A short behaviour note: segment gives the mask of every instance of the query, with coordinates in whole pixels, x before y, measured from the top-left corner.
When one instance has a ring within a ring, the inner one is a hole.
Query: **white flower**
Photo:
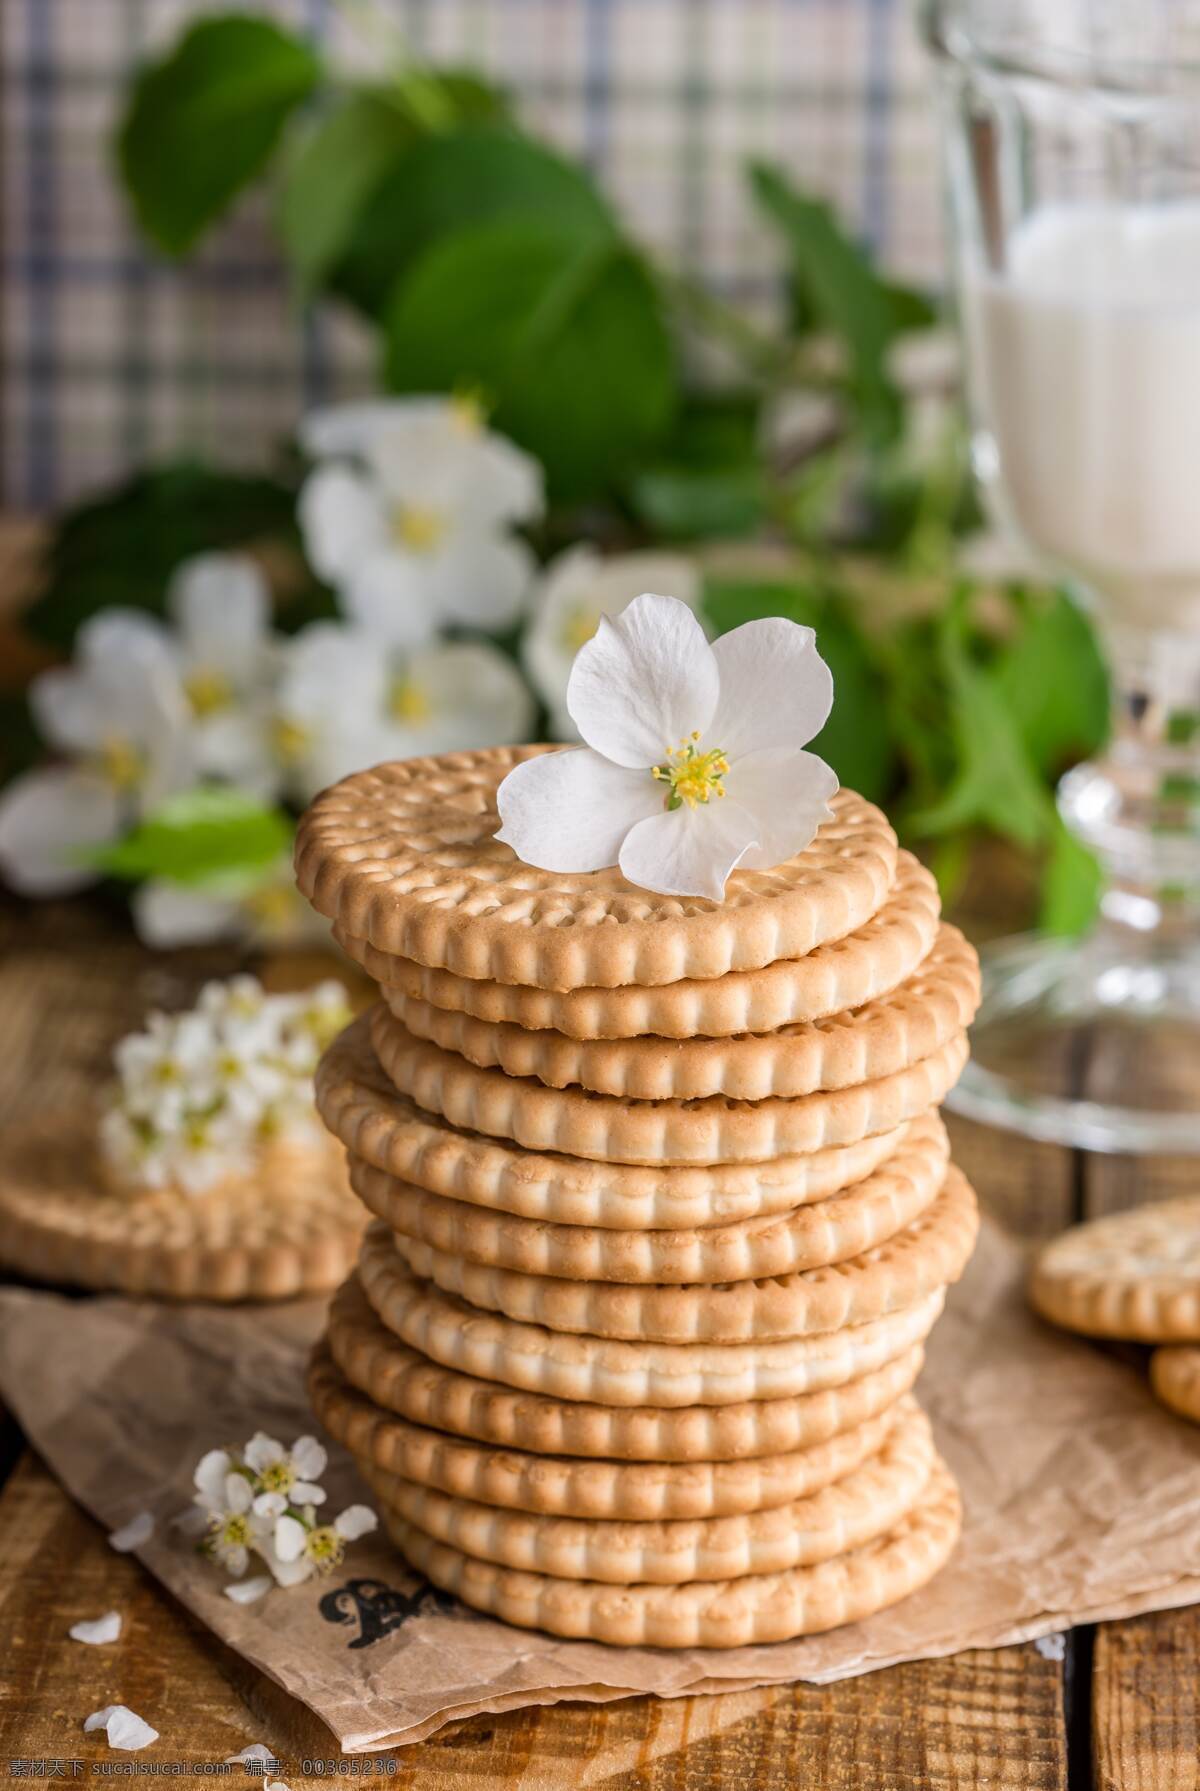
[[[119,1639],[122,1627],[122,1619],[119,1612],[109,1611],[99,1618],[79,1621],[70,1627],[68,1633],[71,1638],[90,1645],[106,1645]]]
[[[535,758],[518,765],[499,786],[499,834],[525,862],[553,871],[591,871],[617,864],[629,882],[664,893],[722,900],[726,879],[736,867],[771,868],[806,848],[828,811],[838,781],[827,764],[801,749],[823,727],[832,703],[832,679],[815,646],[814,631],[778,617],[750,622],[709,644],[697,619],[683,601],[643,593],[614,621],[602,618],[596,636],[580,650],[571,674],[566,702],[586,746]]]
[[[136,612],[114,609],[97,616],[79,631],[73,664],[42,673],[30,687],[31,706],[42,737],[71,761],[68,765],[38,768],[15,779],[0,799],[0,867],[13,887],[32,896],[68,893],[96,880],[99,873],[87,862],[88,851],[114,840],[160,800],[195,781],[188,706],[165,632],[158,623]]]
[[[522,610],[534,564],[528,547],[510,533],[512,526],[539,516],[543,505],[540,468],[511,443],[484,428],[477,407],[459,400],[396,399],[316,413],[302,426],[302,439],[309,452],[332,463],[317,466],[301,490],[299,514],[308,556],[316,572],[335,586],[349,615],[392,643],[411,648],[428,640],[441,622],[457,622],[493,629],[508,626]]]
[[[372,1532],[377,1526],[377,1515],[366,1506],[356,1505],[345,1509],[332,1524],[308,1527],[290,1515],[280,1517],[275,1526],[274,1545],[277,1577],[280,1569],[293,1574],[302,1571],[301,1578],[315,1571],[327,1572],[340,1563],[346,1543]]]
[[[298,894],[290,856],[284,856],[262,873],[236,872],[183,883],[164,878],[150,878],[138,886],[132,898],[133,919],[140,940],[158,950],[230,939],[254,945],[282,946],[326,941],[329,927]]]
[[[175,630],[171,645],[192,718],[194,752],[198,770],[268,799],[278,793],[281,773],[271,744],[269,695],[278,649],[270,628],[270,596],[262,573],[249,557],[213,553],[192,558],[176,568],[167,593],[167,611]]]
[[[109,1545],[117,1552],[123,1553],[130,1552],[142,1546],[153,1534],[155,1526],[154,1518],[150,1512],[142,1511],[137,1514],[123,1526],[108,1535]]]
[[[233,1468],[225,1474],[223,1485],[218,1495],[208,1483],[197,1494],[209,1515],[207,1549],[233,1576],[241,1577],[249,1563],[250,1554],[266,1531],[267,1523],[253,1509],[255,1497],[252,1482],[244,1473]]]
[[[104,1728],[110,1746],[127,1751],[137,1751],[158,1739],[160,1734],[128,1707],[120,1704],[105,1707],[90,1714],[85,1720],[83,1726],[85,1734]]]
[[[648,590],[664,591],[695,609],[699,606],[702,584],[696,566],[682,555],[654,552],[636,553],[605,558],[590,546],[580,545],[566,550],[547,566],[538,583],[531,622],[522,642],[522,655],[533,684],[549,709],[551,736],[559,740],[578,740],[579,732],[568,711],[566,701],[571,668],[576,654],[596,633],[601,617],[616,618],[638,594]]]
[[[515,742],[528,735],[533,713],[530,695],[517,669],[501,651],[483,642],[453,642],[405,653],[365,629],[319,622],[300,632],[289,645],[278,695],[277,736],[293,765],[293,788],[305,799],[354,770],[389,759]]]
[[[244,1452],[245,1461],[258,1477],[265,1492],[282,1492],[292,1504],[317,1504],[324,1501],[326,1492],[315,1482],[327,1464],[327,1452],[315,1437],[305,1435],[296,1440],[290,1451],[260,1431],[248,1443]]]

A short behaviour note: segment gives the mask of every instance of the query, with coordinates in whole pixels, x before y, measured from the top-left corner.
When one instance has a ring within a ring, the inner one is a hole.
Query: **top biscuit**
[[[497,839],[496,789],[513,766],[545,748],[506,746],[386,764],[350,776],[320,795],[302,819],[297,833],[296,870],[300,889],[319,912],[378,949],[468,977],[563,991],[581,987],[659,986],[685,978],[711,978],[803,955],[862,926],[885,901],[895,876],[896,837],[881,812],[849,790],[833,798],[833,813],[804,852],[770,870],[733,872],[723,902],[657,894],[629,884],[616,867],[591,873],[551,873],[525,864]]]

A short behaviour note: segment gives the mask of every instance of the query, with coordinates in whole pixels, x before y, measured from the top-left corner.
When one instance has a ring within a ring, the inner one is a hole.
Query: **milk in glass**
[[[968,277],[965,289],[972,382],[992,439],[989,449],[1012,520],[1034,545],[1101,591],[1113,618],[1145,627],[1200,629],[1200,200],[1159,205],[1046,206],[1008,238],[1005,268]]]

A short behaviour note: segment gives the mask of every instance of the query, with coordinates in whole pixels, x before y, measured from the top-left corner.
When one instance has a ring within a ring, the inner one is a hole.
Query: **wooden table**
[[[1200,1607],[1079,1631],[1065,1638],[1061,1659],[1043,1643],[902,1666],[825,1688],[804,1685],[665,1702],[640,1697],[602,1707],[568,1704],[464,1722],[386,1762],[372,1756],[343,1764],[357,1782],[449,1790],[489,1784],[553,1791],[587,1787],[773,1791],[779,1788],[1020,1787],[1191,1787],[1200,1785]],[[72,1503],[10,1424],[0,1436],[0,1759],[60,1763],[66,1776],[89,1776],[98,1761],[219,1761],[255,1740],[272,1747],[288,1785],[338,1773],[337,1755],[324,1726],[203,1630],[133,1559],[112,1553],[98,1526]],[[11,904],[0,923],[0,1119],[77,1099],[81,1084],[104,1072],[111,1043],[154,1002],[177,1004],[202,977],[236,968],[230,956],[209,952],[153,958],[93,907],[66,904],[32,912]],[[957,1122],[953,1127],[958,1158],[993,1211],[1025,1233],[1048,1234],[1071,1219],[1189,1186],[1190,1166],[1161,1160],[1134,1165],[1022,1144]],[[165,1738],[138,1755],[118,1757],[80,1727],[88,1711],[121,1700],[152,1721]],[[75,1613],[123,1611],[125,1630],[116,1648],[88,1649],[65,1639]],[[271,976],[295,977],[298,967],[274,961]]]

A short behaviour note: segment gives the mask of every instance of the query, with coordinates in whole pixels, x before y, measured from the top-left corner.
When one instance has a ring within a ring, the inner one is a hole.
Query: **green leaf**
[[[635,475],[630,487],[630,499],[640,520],[656,534],[673,541],[743,538],[754,533],[764,518],[766,489],[763,473],[759,467],[703,468],[666,466],[651,467]]]
[[[802,317],[843,341],[849,363],[849,384],[864,426],[875,436],[886,437],[896,432],[900,413],[900,398],[886,370],[885,355],[899,324],[895,298],[877,276],[864,252],[847,236],[829,203],[800,194],[774,169],[760,161],[750,167],[751,184],[757,202],[782,235],[790,255],[790,282]]]
[[[1039,923],[1045,932],[1072,938],[1086,931],[1097,916],[1104,880],[1098,860],[1058,821],[1054,830],[1042,884]]]
[[[705,582],[703,607],[718,634],[760,617],[781,615],[816,629],[818,649],[830,668],[834,682],[834,705],[829,719],[811,747],[835,769],[841,782],[875,801],[889,795],[896,763],[878,671],[847,601],[836,591],[771,581],[742,581],[711,577]]]
[[[206,784],[166,800],[132,832],[115,843],[89,854],[88,861],[115,878],[134,881],[153,876],[187,884],[199,882],[216,875],[263,870],[274,864],[289,847],[293,829],[288,815],[230,787]]]
[[[116,139],[120,168],[144,232],[170,255],[183,254],[223,212],[233,198],[263,170],[290,114],[312,91],[320,77],[320,65],[308,45],[266,20],[239,13],[201,19],[188,30],[164,59],[146,66],[137,77]]]
[[[169,575],[182,560],[202,551],[232,549],[269,538],[291,539],[295,530],[294,491],[276,480],[216,471],[195,461],[182,461],[137,475],[115,491],[66,513],[59,521],[49,550],[46,580],[38,598],[22,613],[22,625],[31,636],[60,650],[68,651],[78,627],[101,608],[119,604],[162,614]]]
[[[513,129],[479,121],[448,134],[425,137],[414,142],[377,183],[355,221],[346,252],[332,274],[336,289],[373,317],[383,315],[400,279],[422,253],[447,235],[465,227],[508,218],[533,220],[584,240],[615,237],[616,227],[610,210],[584,171]]]
[[[400,391],[450,390],[464,384],[479,387],[498,427],[544,461],[555,497],[589,497],[620,477],[663,437],[675,400],[675,366],[656,288],[639,256],[617,239],[584,235],[546,221],[507,219],[460,229],[431,247],[402,282],[386,319],[388,384]]]
[[[957,769],[942,798],[911,816],[911,827],[919,834],[934,835],[972,826],[983,826],[1029,849],[1045,838],[1054,818],[1053,803],[1030,758],[1015,717],[993,671],[975,661],[968,647],[962,601],[956,601],[940,625],[940,659],[948,694],[950,723],[957,754]]]
[[[1044,776],[1055,777],[1071,764],[1100,750],[1108,736],[1110,710],[1109,680],[1094,629],[1083,611],[1062,592],[1014,594],[1023,622],[1014,640],[1001,652],[995,673],[999,689],[1018,726],[1030,756]]]
[[[360,209],[384,174],[413,142],[414,128],[410,118],[388,88],[355,92],[319,119],[305,135],[287,169],[279,206],[279,227],[284,242],[303,284],[311,288],[321,281],[351,241]]]

